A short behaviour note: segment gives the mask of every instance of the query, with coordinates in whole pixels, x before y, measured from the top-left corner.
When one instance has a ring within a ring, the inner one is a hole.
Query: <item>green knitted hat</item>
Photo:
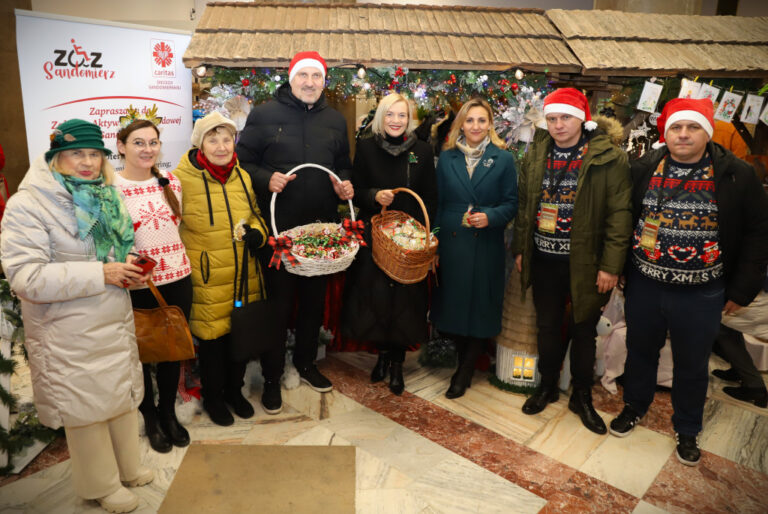
[[[54,154],[61,151],[84,148],[89,148],[101,150],[105,155],[109,155],[113,152],[104,146],[102,131],[97,125],[80,119],[71,119],[58,126],[50,136],[51,143],[50,148],[45,154],[46,161],[50,161]]]

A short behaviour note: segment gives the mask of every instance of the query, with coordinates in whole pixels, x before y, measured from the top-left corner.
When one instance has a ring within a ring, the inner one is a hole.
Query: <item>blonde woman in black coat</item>
[[[400,94],[393,93],[381,99],[372,123],[373,137],[359,141],[356,148],[352,177],[361,218],[366,224],[366,240],[370,242],[370,218],[381,211],[382,207],[405,212],[424,224],[422,210],[415,199],[406,193],[395,195],[392,190],[399,187],[407,187],[420,195],[432,219],[437,199],[437,185],[431,146],[417,139],[410,130],[412,112],[410,103]],[[404,387],[402,368],[406,348],[426,341],[428,333],[427,324],[427,310],[428,296],[426,280],[419,283],[406,285],[393,281],[373,262],[370,247],[362,247],[347,275],[342,316],[342,332],[346,337],[375,343],[380,355],[371,374],[371,382],[383,381],[389,373],[390,381],[389,388],[396,395],[402,394]]]

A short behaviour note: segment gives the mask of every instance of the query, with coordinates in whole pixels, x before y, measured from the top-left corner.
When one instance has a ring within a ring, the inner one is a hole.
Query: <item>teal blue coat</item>
[[[504,270],[505,262],[504,229],[517,213],[517,175],[512,154],[489,144],[471,179],[466,170],[464,154],[456,148],[441,152],[437,168],[438,204],[435,226],[439,227],[439,252],[438,285],[435,289],[432,308],[432,320],[439,331],[449,334],[485,338],[494,337],[500,332],[504,289]],[[471,203],[475,211],[485,212],[490,226],[480,229],[462,227],[462,217]]]

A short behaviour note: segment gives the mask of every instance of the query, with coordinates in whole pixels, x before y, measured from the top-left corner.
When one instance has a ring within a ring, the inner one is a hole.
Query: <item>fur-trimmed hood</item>
[[[601,131],[608,136],[612,144],[619,146],[624,138],[624,132],[623,127],[617,119],[608,117],[601,115],[597,115],[593,119],[598,125],[598,131]]]

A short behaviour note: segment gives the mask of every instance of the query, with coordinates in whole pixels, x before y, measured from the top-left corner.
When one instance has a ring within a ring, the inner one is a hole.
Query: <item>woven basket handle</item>
[[[342,182],[340,178],[334,172],[323,166],[306,162],[305,164],[298,165],[285,173],[286,177],[292,175],[299,170],[305,168],[315,168],[324,171],[338,181]],[[271,226],[274,236],[277,237],[278,233],[276,228],[275,215],[275,204],[278,192],[273,192],[270,203],[270,208]],[[350,198],[348,202],[350,210],[351,220],[354,221],[356,220],[353,204]]]
[[[422,200],[418,194],[408,188],[400,187],[391,190],[394,195],[401,192],[405,192],[409,194],[414,197],[420,206],[422,210],[425,220],[427,237],[425,241],[426,247],[429,247],[430,222],[428,214],[425,206]],[[386,206],[382,206],[381,213],[386,212]]]

